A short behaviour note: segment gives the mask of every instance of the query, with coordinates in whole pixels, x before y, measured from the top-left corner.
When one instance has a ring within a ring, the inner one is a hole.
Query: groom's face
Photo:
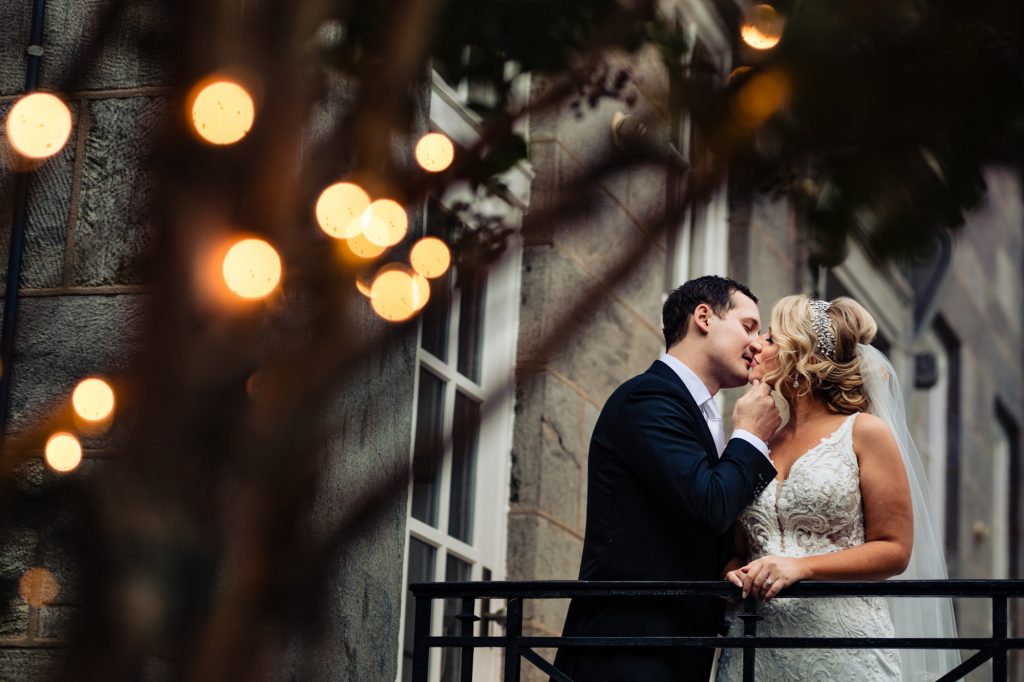
[[[712,362],[719,384],[724,388],[731,388],[741,386],[747,383],[749,373],[757,353],[761,350],[760,319],[757,304],[741,292],[733,292],[731,299],[733,306],[723,317],[712,320],[708,328]]]

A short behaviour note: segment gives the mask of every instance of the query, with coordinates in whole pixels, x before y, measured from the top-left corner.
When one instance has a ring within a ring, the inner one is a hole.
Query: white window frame
[[[1011,472],[1010,459],[1012,451],[1010,436],[1001,420],[995,414],[994,425],[995,434],[992,452],[992,471],[991,550],[992,567],[991,574],[993,579],[1001,580],[1009,578],[1010,558],[1009,552],[1017,550],[1010,547],[1010,490]]]
[[[421,367],[445,381],[443,441],[450,443],[456,390],[482,403],[476,462],[473,525],[471,543],[463,542],[447,534],[452,452],[446,451],[439,476],[438,524],[436,528],[411,516],[412,489],[410,485],[406,511],[407,528],[403,558],[403,587],[398,636],[396,680],[402,680],[405,618],[408,602],[408,561],[410,537],[435,547],[434,580],[443,580],[449,554],[472,564],[470,580],[482,580],[484,567],[491,569],[491,580],[505,579],[514,396],[509,383],[515,365],[521,282],[522,243],[517,233],[509,242],[500,260],[489,267],[484,294],[480,379],[479,384],[457,372],[458,334],[461,292],[453,288],[450,304],[448,362],[423,349],[418,337],[414,400],[418,399]],[[462,105],[460,96],[435,71],[432,84],[430,114],[432,128],[449,136],[457,145],[468,149],[480,139],[480,119]],[[528,204],[533,173],[525,162],[520,162],[499,179],[504,187],[502,196],[472,197],[476,209],[500,213],[507,225],[518,228]],[[497,679],[500,675],[501,658],[498,651],[478,649],[474,658],[475,679]],[[455,187],[439,200],[442,206],[450,207],[455,201],[468,198],[466,187]],[[436,601],[431,616],[431,632],[440,633],[443,619],[443,600]],[[430,657],[429,680],[440,680],[442,656],[435,650]],[[413,427],[410,436],[410,467],[415,438],[417,410],[413,409]],[[520,90],[529,86],[521,80],[516,87]],[[526,132],[524,123],[516,131]]]
[[[697,210],[692,207],[683,214],[681,222],[670,236],[666,290],[670,291],[686,281],[702,275],[728,275],[728,250],[729,216],[727,182],[723,181],[708,202]],[[676,17],[685,23],[691,52],[698,40],[708,52],[723,78],[730,71],[732,46],[725,27],[715,13],[710,12],[705,4],[697,0],[662,0],[659,4],[660,12],[667,17]],[[693,152],[692,144],[691,123],[687,116],[680,124],[681,155],[689,160]]]

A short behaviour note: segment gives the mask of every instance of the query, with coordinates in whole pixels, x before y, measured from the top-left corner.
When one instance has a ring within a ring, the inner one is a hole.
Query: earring
[[[799,380],[798,376],[794,376],[791,384],[794,389],[797,389],[799,386]]]

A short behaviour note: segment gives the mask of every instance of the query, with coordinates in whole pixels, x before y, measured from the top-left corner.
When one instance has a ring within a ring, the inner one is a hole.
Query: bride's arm
[[[774,597],[781,589],[800,580],[881,580],[901,573],[907,567],[913,543],[913,517],[908,479],[896,442],[886,424],[874,415],[862,414],[856,418],[853,429],[853,443],[860,465],[860,480],[865,530],[865,544],[825,555],[796,558],[769,556],[752,562],[741,569],[744,592],[767,599]]]

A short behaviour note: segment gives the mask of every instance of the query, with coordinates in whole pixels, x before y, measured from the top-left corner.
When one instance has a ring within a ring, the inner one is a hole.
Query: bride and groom
[[[729,580],[747,594],[763,599],[759,635],[847,637],[954,636],[951,602],[946,599],[885,600],[881,598],[773,599],[786,587],[803,579],[850,580],[945,578],[945,566],[926,505],[921,461],[909,437],[895,373],[883,355],[868,345],[878,330],[872,317],[854,300],[815,301],[803,296],[787,296],[774,306],[768,334],[762,334],[756,298],[743,284],[712,275],[687,282],[669,295],[662,313],[667,352],[644,373],[620,386],[606,402],[594,431],[589,452],[587,521],[580,580]],[[888,680],[935,679],[957,665],[955,652],[879,649],[765,649],[756,654],[756,680]],[[670,598],[576,598],[570,605],[562,636],[708,636],[721,632],[725,605],[718,599]],[[714,651],[691,648],[562,647],[554,665],[576,682],[709,680]],[[733,434],[727,441],[714,394],[750,383],[733,407]],[[742,650],[725,649],[717,667],[716,680],[741,680]],[[783,428],[772,390],[788,402],[790,418]],[[728,634],[741,634],[736,621]]]

